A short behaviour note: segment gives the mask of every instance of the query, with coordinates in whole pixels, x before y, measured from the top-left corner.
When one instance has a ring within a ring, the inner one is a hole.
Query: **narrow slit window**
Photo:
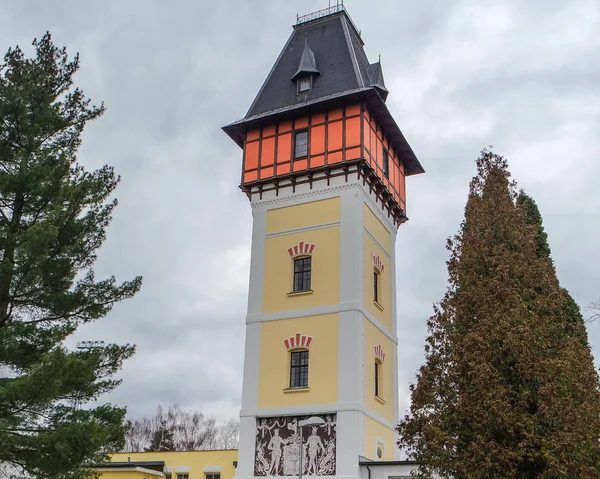
[[[383,173],[387,176],[385,177],[389,177],[389,154],[388,150],[384,148],[383,151]]]
[[[304,258],[299,258],[294,260],[294,277],[293,292],[311,291],[311,257],[306,257]]]
[[[374,382],[375,396],[380,397],[380,364],[376,359],[375,363],[374,376]]]
[[[379,274],[376,270],[373,274],[374,284],[373,295],[373,299],[375,302],[379,302],[380,297],[379,292],[380,285]]]
[[[308,387],[308,369],[309,351],[295,351],[291,353],[290,374],[290,387]]]
[[[308,155],[308,133],[309,132],[306,130],[295,132],[294,143],[294,157],[295,159],[307,157]]]

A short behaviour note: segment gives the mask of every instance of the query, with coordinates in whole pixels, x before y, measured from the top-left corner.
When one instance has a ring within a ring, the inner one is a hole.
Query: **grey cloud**
[[[97,264],[98,276],[116,275],[120,281],[141,273],[145,277],[143,291],[134,299],[117,306],[106,319],[84,327],[74,338],[136,343],[139,351],[122,370],[123,385],[107,399],[128,407],[131,415],[151,414],[159,402],[193,407],[224,420],[237,415],[240,401],[252,217],[247,200],[239,190],[241,153],[219,127],[244,115],[290,33],[296,15],[326,7],[324,1],[251,1],[98,2],[84,4],[71,0],[50,3],[10,0],[3,5],[4,24],[0,36],[0,49],[17,43],[24,47],[50,29],[56,42],[81,53],[82,67],[76,82],[95,102],[106,101],[107,114],[86,130],[79,160],[90,169],[109,162],[124,177],[116,195],[120,202]],[[477,1],[367,2],[346,0],[345,4],[361,32],[371,60],[381,53],[392,113],[428,173],[408,179],[408,222],[399,229],[397,246],[400,414],[408,407],[408,389],[422,361],[427,319],[446,289],[445,238],[458,231],[477,152],[489,144],[508,157],[515,179],[534,196],[542,212],[561,281],[582,305],[600,296],[599,195],[596,184],[600,173],[600,118],[597,61],[600,44],[600,10],[597,2],[529,1],[504,0],[487,5]],[[600,345],[598,325],[589,325],[590,339],[596,353]]]

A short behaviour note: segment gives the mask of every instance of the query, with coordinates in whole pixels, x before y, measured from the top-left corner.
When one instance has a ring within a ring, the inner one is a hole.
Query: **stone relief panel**
[[[257,418],[255,463],[254,472],[255,476],[297,476],[299,469],[300,436],[298,422],[312,416],[291,417],[280,417]],[[331,413],[326,415],[318,415],[325,423],[318,426],[303,426],[302,431],[302,475],[323,476],[336,474],[336,415]]]

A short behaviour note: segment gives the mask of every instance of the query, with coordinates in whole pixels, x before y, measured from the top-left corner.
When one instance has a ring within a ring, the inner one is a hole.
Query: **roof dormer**
[[[291,79],[292,81],[296,81],[297,85],[297,93],[302,93],[310,91],[312,88],[313,75],[320,75],[320,71],[316,67],[315,54],[310,48],[308,44],[307,36],[305,36],[305,42],[298,68],[296,72]]]
[[[384,102],[385,102],[389,93],[385,85],[380,59],[378,62],[369,65],[369,73],[370,85],[374,87],[378,92]]]

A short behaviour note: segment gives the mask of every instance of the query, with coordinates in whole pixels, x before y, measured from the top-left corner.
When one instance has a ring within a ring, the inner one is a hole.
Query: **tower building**
[[[291,34],[245,117],[222,128],[243,150],[241,188],[251,202],[253,226],[250,280],[247,316],[239,454],[236,477],[286,476],[309,475],[361,477],[360,461],[390,462],[397,459],[395,436],[398,413],[396,296],[395,277],[396,259],[395,242],[398,227],[406,221],[405,178],[424,171],[386,105],[388,94],[380,62],[369,63],[361,36],[342,4],[298,18]],[[301,428],[301,421],[313,417],[312,424]]]

